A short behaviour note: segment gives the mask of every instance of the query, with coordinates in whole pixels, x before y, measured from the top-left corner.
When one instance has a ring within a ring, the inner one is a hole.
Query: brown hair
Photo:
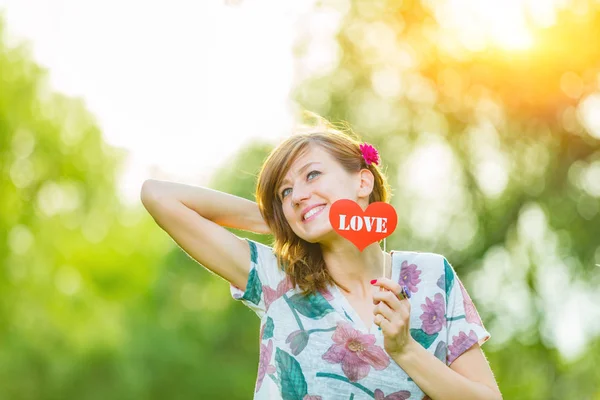
[[[273,248],[279,262],[283,266],[293,285],[298,285],[304,294],[314,293],[326,289],[327,285],[334,283],[326,268],[319,243],[310,243],[297,236],[290,227],[283,213],[281,200],[277,191],[292,163],[311,145],[319,145],[338,161],[345,170],[352,173],[368,168],[374,175],[374,186],[369,198],[369,203],[381,201],[388,202],[390,197],[390,189],[385,177],[376,164],[367,165],[359,148],[360,142],[352,137],[352,133],[348,128],[343,131],[337,129],[323,119],[319,118],[321,126],[310,131],[296,133],[284,141],[271,152],[264,163],[259,174],[256,190],[256,199],[261,213],[275,238]]]

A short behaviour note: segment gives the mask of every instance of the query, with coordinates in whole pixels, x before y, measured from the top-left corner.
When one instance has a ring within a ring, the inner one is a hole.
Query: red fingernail
[[[371,284],[375,284],[377,281],[377,279],[372,280],[370,282]]]

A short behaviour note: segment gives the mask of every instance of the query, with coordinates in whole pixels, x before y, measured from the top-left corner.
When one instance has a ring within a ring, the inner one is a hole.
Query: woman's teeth
[[[312,209],[305,214],[304,219],[305,220],[309,218],[318,212],[322,210],[326,206],[320,206]]]

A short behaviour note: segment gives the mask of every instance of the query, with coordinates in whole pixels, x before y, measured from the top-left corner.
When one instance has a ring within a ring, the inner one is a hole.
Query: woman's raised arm
[[[244,291],[248,276],[250,261],[250,251],[247,243],[223,227],[240,229],[260,233],[269,233],[269,230],[260,213],[256,203],[246,199],[207,188],[172,182],[151,179],[144,182],[141,191],[141,202],[160,227],[168,233],[180,247],[199,263]]]

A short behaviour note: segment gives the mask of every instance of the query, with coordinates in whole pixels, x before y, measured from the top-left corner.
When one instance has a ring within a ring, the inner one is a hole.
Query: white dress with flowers
[[[270,247],[248,240],[251,252],[251,266],[245,293],[231,284],[231,295],[253,310],[261,319],[260,344],[260,357],[254,399],[313,400],[351,400],[374,399],[379,400],[423,399],[427,396],[384,350],[382,333],[377,325],[366,326],[336,285],[326,291],[303,297],[298,287],[292,287],[289,279],[278,265],[277,260]],[[451,265],[440,254],[402,251],[392,251],[392,280],[408,287],[412,293],[411,302],[410,331],[414,339],[447,365],[476,343],[482,344],[490,338],[489,332],[485,329],[473,303]]]

